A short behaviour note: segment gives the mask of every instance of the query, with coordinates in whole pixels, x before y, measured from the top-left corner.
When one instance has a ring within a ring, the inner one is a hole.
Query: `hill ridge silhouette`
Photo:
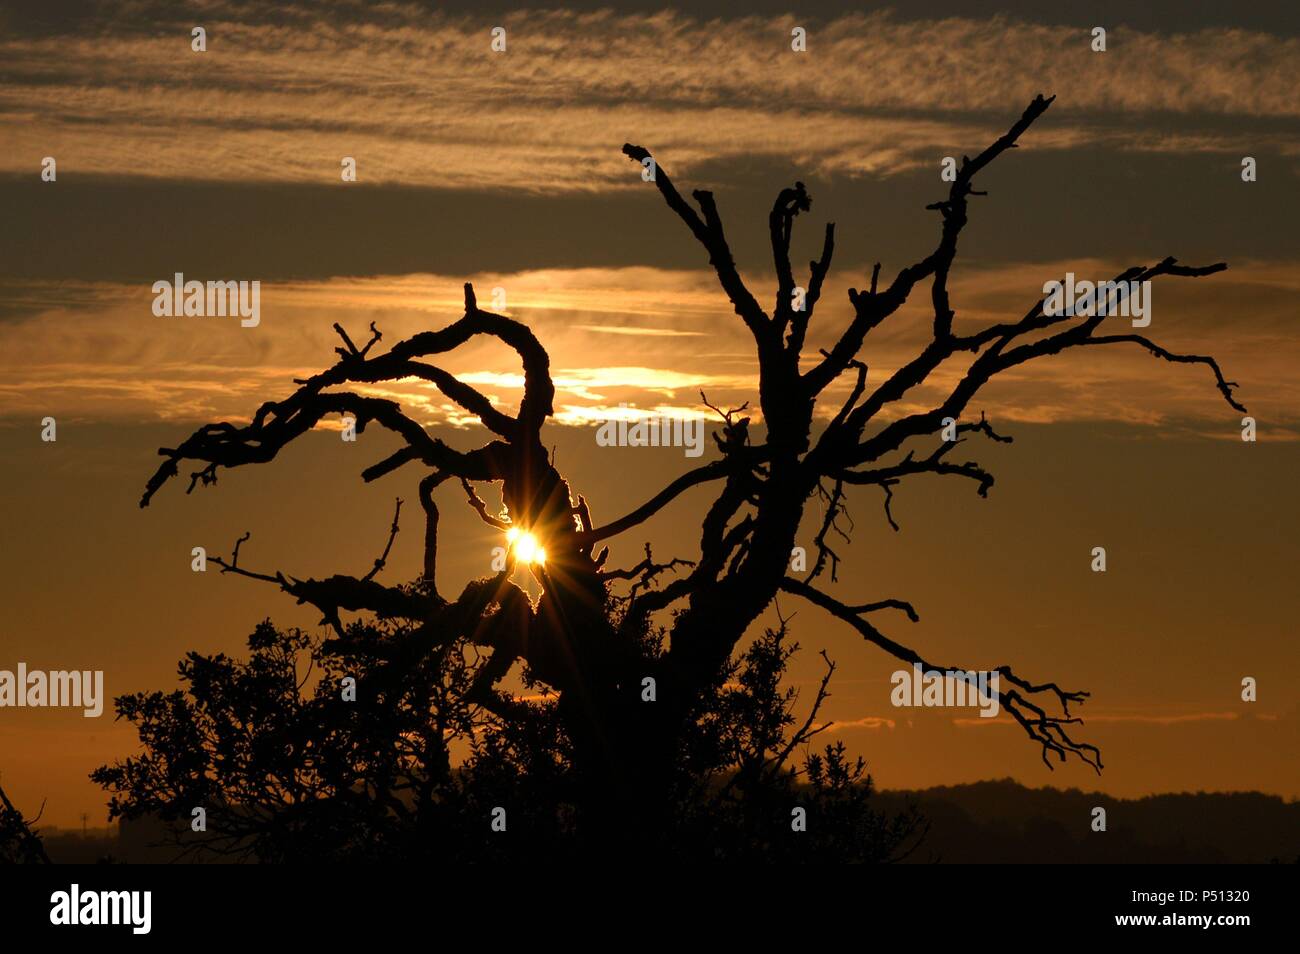
[[[1255,791],[1225,792],[1169,792],[1129,799],[1073,788],[1027,787],[1007,777],[917,790],[880,790],[875,794],[877,808],[892,810],[913,802],[930,824],[929,835],[911,862],[981,863],[1256,863],[1300,861],[1300,801]],[[1093,806],[1107,809],[1107,831],[1095,833],[1091,828]]]

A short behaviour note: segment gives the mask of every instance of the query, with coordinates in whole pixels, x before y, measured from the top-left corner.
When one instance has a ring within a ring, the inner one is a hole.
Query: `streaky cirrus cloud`
[[[335,362],[336,322],[360,339],[371,322],[384,334],[376,353],[405,336],[454,322],[464,308],[460,276],[409,276],[266,284],[262,290],[262,324],[251,329],[224,318],[155,318],[150,290],[145,284],[26,282],[0,286],[0,295],[32,303],[24,317],[0,323],[0,402],[10,420],[56,414],[92,420],[246,420],[261,401],[290,394],[294,380]],[[709,417],[701,390],[712,404],[735,407],[749,400],[756,424],[757,368],[752,340],[709,272],[639,268],[557,270],[472,276],[486,308],[492,288],[504,291],[504,312],[527,324],[547,348],[557,392],[555,423],[584,426],[611,417]],[[1215,355],[1260,424],[1260,440],[1300,439],[1300,386],[1292,372],[1300,357],[1292,328],[1300,271],[1290,262],[1248,262],[1209,279],[1154,282],[1149,336],[1176,352]],[[984,389],[970,407],[1001,422],[1116,421],[1156,428],[1154,434],[1239,439],[1239,416],[1225,405],[1204,365],[1167,365],[1137,347],[1119,345],[1044,359],[1007,371]],[[957,268],[951,282],[957,329],[966,332],[1019,315],[1041,296],[1042,284],[1069,272],[1096,278],[1116,274],[1123,263],[1086,260]],[[477,337],[436,362],[507,409],[517,407],[524,381],[517,355],[495,339]],[[928,297],[917,296],[872,333],[865,346],[869,386],[876,386],[926,344],[931,327]],[[471,426],[476,421],[426,382],[413,380],[358,386],[359,392],[400,401],[428,425]],[[846,275],[831,279],[810,329],[804,360],[812,362],[850,321]],[[887,411],[892,417],[930,407],[958,383],[972,357],[967,355],[946,364]],[[847,376],[830,386],[825,413],[836,411],[852,383]],[[773,286],[771,274],[745,275],[755,292]]]
[[[1233,721],[1243,718],[1238,712],[1215,712],[1150,714],[1102,714],[1088,713],[1085,722],[1092,724],[1115,723],[1129,723],[1170,726],[1209,721]],[[964,727],[997,725],[1004,726],[1018,726],[1013,719],[985,719],[960,717],[953,720],[953,724]],[[1276,713],[1267,713],[1252,717],[1268,721],[1276,721],[1279,717]]]
[[[1299,155],[1300,39],[1234,29],[1157,33],[1111,26],[1106,53],[1092,52],[1088,31],[1005,18],[903,20],[884,12],[807,22],[808,52],[790,50],[794,16],[702,19],[679,13],[519,12],[505,16],[507,51],[492,53],[490,30],[497,21],[392,3],[368,12],[350,3],[300,7],[275,22],[250,19],[249,9],[217,3],[203,8],[208,51],[191,52],[189,25],[145,33],[128,24],[84,34],[12,36],[0,41],[0,134],[6,141],[0,171],[34,172],[44,156],[56,156],[63,172],[212,180],[338,182],[341,156],[356,158],[360,182],[556,193],[632,188],[638,171],[610,145],[631,138],[668,153],[677,172],[776,155],[820,175],[885,176],[988,142],[1037,92],[1056,93],[1060,102],[1033,135],[1036,149],[1104,145],[1123,150],[1242,154],[1243,145]]]

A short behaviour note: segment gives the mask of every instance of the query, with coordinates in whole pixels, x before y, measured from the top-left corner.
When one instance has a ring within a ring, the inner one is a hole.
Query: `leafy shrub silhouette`
[[[268,619],[248,638],[248,660],[190,652],[178,667],[183,690],[134,694],[117,699],[119,715],[137,726],[146,753],[96,770],[91,778],[111,791],[110,816],[129,819],[153,816],[168,822],[177,859],[221,856],[266,861],[489,860],[580,857],[599,852],[654,849],[655,856],[718,861],[764,858],[883,861],[904,855],[924,834],[913,812],[884,817],[870,806],[871,780],[861,759],[850,761],[841,743],[805,753],[801,769],[789,764],[790,756],[824,727],[815,725],[824,690],[796,727],[797,692],[780,684],[795,647],[786,642],[785,626],[767,631],[720,673],[721,685],[698,712],[694,731],[684,739],[670,801],[648,828],[639,817],[602,827],[595,843],[584,831],[570,746],[552,692],[520,706],[513,719],[497,721],[463,700],[465,684],[472,678],[471,648],[463,645],[401,669],[343,659],[301,629],[278,630]],[[410,635],[397,627],[357,622],[349,635],[369,643],[399,642]],[[789,821],[796,806],[817,820],[808,833],[795,836]],[[341,680],[357,675],[367,692],[345,702]],[[507,808],[507,833],[493,832],[488,820],[495,807]],[[192,808],[206,808],[206,832],[191,831]],[[612,830],[622,833],[615,847],[604,841]]]

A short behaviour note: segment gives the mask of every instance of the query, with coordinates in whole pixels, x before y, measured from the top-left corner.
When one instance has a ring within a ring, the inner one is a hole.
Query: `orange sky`
[[[934,245],[940,157],[978,151],[1041,90],[1060,97],[1049,113],[983,177],[952,281],[959,331],[1020,314],[1066,271],[1095,279],[1172,254],[1189,263],[1230,262],[1226,274],[1156,283],[1151,336],[1173,350],[1215,354],[1260,425],[1260,442],[1245,445],[1207,370],[1111,348],[1053,358],[1000,377],[974,404],[1017,442],[970,449],[998,478],[988,501],[963,484],[928,478],[898,489],[891,532],[873,487],[851,498],[857,529],[836,594],[850,603],[895,596],[915,603],[922,622],[881,617],[882,629],[931,657],[982,669],[1009,663],[1032,678],[1093,691],[1085,737],[1102,746],[1108,769],[1100,779],[1078,764],[1050,775],[1018,728],[888,705],[890,661],[812,607],[781,601],[803,650],[791,675],[811,693],[824,646],[839,663],[826,713],[887,789],[1000,777],[1134,795],[1160,791],[1253,789],[1300,796],[1300,674],[1290,609],[1300,516],[1293,489],[1300,462],[1297,197],[1300,42],[1285,17],[1240,29],[1212,21],[1173,28],[1114,21],[1107,54],[1087,50],[1089,20],[1018,14],[996,21],[957,16],[938,3],[904,13],[841,13],[810,22],[809,54],[788,52],[789,16],[763,13],[737,20],[628,12],[509,15],[510,51],[487,53],[488,17],[397,5],[368,18],[341,4],[283,14],[211,3],[209,52],[189,52],[188,29],[162,6],[132,20],[0,23],[0,200],[11,222],[0,237],[0,455],[4,476],[0,668],[104,668],[109,694],[172,686],[184,650],[239,652],[255,622],[316,623],[270,587],[188,570],[192,545],[223,551],[250,529],[249,563],[301,574],[367,569],[383,543],[394,495],[414,500],[414,473],[361,486],[359,471],[384,455],[380,434],[346,446],[324,429],[268,467],[242,470],[190,498],[169,487],[146,512],[135,507],[156,452],[207,420],[240,420],[334,358],[336,320],[358,337],[373,320],[389,342],[458,317],[464,280],[532,328],[551,354],[557,413],[547,432],[565,474],[601,517],[627,511],[691,464],[677,449],[597,449],[593,422],[621,404],[648,413],[703,415],[697,392],[728,405],[755,398],[752,344],[693,242],[618,150],[628,139],[651,147],[681,186],[714,188],[746,281],[770,298],[765,215],[780,187],[805,180],[814,208],[796,224],[795,261],[815,256],[823,222],[836,221],[841,245],[804,353],[829,345],[850,314],[845,290],[864,285],[875,260],[887,277]],[[129,729],[64,711],[0,709],[0,780],[21,808],[62,826],[103,815],[103,797],[84,776],[132,747]],[[178,270],[190,277],[262,281],[262,323],[153,316],[150,285]],[[648,539],[660,554],[691,557],[708,491],[692,493],[614,546],[614,563],[634,561]],[[496,538],[450,496],[439,572],[458,582],[486,572]],[[919,292],[864,352],[874,383],[914,352],[926,332],[927,295]],[[410,382],[379,388],[453,445],[478,443],[477,425],[427,387]],[[520,396],[514,353],[475,343],[444,365],[507,406]],[[407,531],[395,547],[394,577],[416,573],[418,535]],[[339,156],[357,157],[360,182],[339,182]],[[1240,702],[1241,677],[1259,678],[1259,703]],[[1259,182],[1240,181],[1241,156],[1258,157]],[[1087,569],[1095,545],[1111,555],[1105,576]],[[39,421],[57,417],[60,440],[42,444]],[[58,181],[39,181],[45,155],[58,158]],[[894,414],[937,394],[918,388]]]

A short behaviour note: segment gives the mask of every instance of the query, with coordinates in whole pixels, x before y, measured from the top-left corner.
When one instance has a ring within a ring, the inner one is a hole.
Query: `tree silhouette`
[[[1140,334],[1097,334],[1105,314],[1047,314],[1042,298],[1017,319],[958,334],[947,284],[977,174],[1016,143],[1053,100],[1038,95],[1009,130],[974,158],[964,157],[946,198],[927,207],[941,215],[935,250],[882,285],[878,263],[865,290],[849,289],[853,316],[830,349],[806,356],[803,347],[835,249],[834,225],[828,224],[799,308],[790,251],[794,219],[812,207],[802,182],[779,193],[768,218],[777,285],[771,310],[764,309],[737,270],[712,193],[695,190],[690,204],[643,146],[624,145],[628,158],[653,168],[655,188],[701,246],[756,349],[763,439],[753,437],[744,408],[718,411],[717,457],[681,475],[640,506],[603,524],[555,467],[540,438],[555,396],[547,352],[525,324],[481,309],[466,283],[464,316],[441,330],[421,332],[373,356],[380,332],[359,348],[339,325],[339,360],[284,399],[261,404],[248,424],[210,423],[161,455],[166,459],[146,485],[141,507],[189,461],[203,466],[190,474],[189,489],[215,483],[220,469],[267,462],[330,414],[353,415],[358,433],[375,423],[401,437],[401,448],[361,473],[370,482],[411,463],[426,469],[417,491],[425,522],[422,574],[410,585],[386,585],[377,579],[398,528],[369,573],[316,579],[248,570],[233,556],[212,560],[225,571],[271,583],[320,610],[334,635],[314,651],[318,664],[349,667],[373,699],[390,690],[405,700],[394,724],[353,730],[350,743],[428,736],[432,712],[467,734],[481,722],[494,728],[480,746],[517,746],[520,751],[451,775],[438,739],[427,739],[422,785],[469,785],[474,773],[547,756],[562,766],[572,826],[589,842],[624,847],[627,839],[688,830],[685,793],[724,766],[735,775],[730,785],[754,789],[769,772],[784,773],[790,753],[817,729],[812,720],[792,733],[772,695],[727,709],[727,674],[763,661],[734,655],[744,634],[781,591],[798,596],[851,626],[868,642],[906,663],[945,671],[975,667],[939,665],[879,630],[873,620],[884,609],[918,617],[906,601],[876,596],[855,605],[836,600],[814,584],[826,571],[835,580],[840,559],[829,541],[841,526],[847,487],[881,487],[887,519],[893,487],[917,473],[971,479],[984,497],[994,477],[976,462],[949,459],[965,436],[1009,442],[983,418],[955,425],[961,439],[919,451],[908,444],[937,437],[946,417],[959,420],[982,386],[1001,372],[1068,349],[1128,342],[1168,361],[1206,365],[1228,404],[1243,411],[1213,357],[1172,353]],[[498,530],[523,529],[545,542],[546,561],[530,567],[542,590],[535,605],[513,581],[515,558],[497,575],[468,582],[453,599],[442,594],[437,577],[439,511],[433,492],[448,481],[458,483],[481,520]],[[1100,771],[1100,751],[1072,736],[1086,693],[1032,680],[1002,665],[999,701],[1050,761],[1073,755]],[[716,485],[694,558],[656,562],[650,552],[633,568],[608,569],[605,542],[644,523],[690,487]],[[469,453],[453,450],[407,415],[397,402],[353,393],[346,386],[409,379],[424,379],[481,422],[493,439]],[[514,416],[430,361],[478,336],[497,338],[515,350],[524,368],[523,398]],[[918,353],[870,388],[863,353],[868,337],[928,281],[933,311],[932,337]],[[127,796],[114,810],[158,809],[180,796],[157,782],[167,774],[129,761],[99,779]],[[953,358],[971,363],[934,407],[893,417],[884,413]],[[384,789],[394,765],[339,750],[342,767],[326,788],[337,795],[363,784]],[[788,567],[806,505],[817,497],[826,503],[813,567],[799,578]],[[804,763],[805,778],[823,789],[851,790],[858,779],[840,749]],[[127,702],[122,713],[154,731],[167,719],[192,717],[191,704],[156,695]],[[1210,275],[1227,266],[1186,267],[1168,258],[1119,273],[1116,282]],[[257,679],[257,672],[192,654],[182,676]],[[516,699],[498,685],[517,661],[547,700],[541,706]],[[253,664],[270,652],[308,651],[302,636],[257,634]],[[319,737],[321,726],[366,717],[323,702],[317,712],[294,700]],[[732,752],[701,755],[701,726],[713,724]],[[271,696],[291,698],[292,668],[269,671]],[[825,391],[844,375],[852,383],[847,400],[831,404]],[[499,483],[504,510],[494,514],[478,490]],[[408,805],[377,793],[389,821]],[[185,797],[241,798],[240,791],[195,791]],[[342,613],[363,613],[376,622],[345,624]],[[651,622],[664,610],[674,611],[666,632]],[[642,700],[647,678],[658,688],[653,705]],[[447,798],[459,810],[478,812],[485,806]],[[767,650],[785,667],[778,634]],[[456,662],[466,646],[481,654],[471,663]],[[299,805],[288,788],[277,803]],[[523,774],[545,773],[539,761]]]
[[[160,818],[165,824],[158,841],[174,847],[176,859],[219,857],[267,861],[489,860],[578,857],[614,850],[610,829],[591,826],[575,772],[574,752],[551,694],[542,689],[544,704],[520,705],[513,719],[499,720],[465,698],[476,668],[462,649],[426,655],[415,664],[394,665],[372,653],[348,658],[298,630],[279,631],[267,620],[249,637],[249,661],[189,653],[179,669],[184,690],[132,694],[118,699],[119,714],[137,725],[147,754],[96,770],[91,778],[113,791],[110,816]],[[826,726],[815,724],[832,665],[804,721],[795,722],[796,692],[780,687],[786,664],[794,650],[782,626],[766,632],[721,671],[716,689],[702,699],[664,791],[674,800],[653,835],[655,854],[710,861],[762,857],[879,862],[907,855],[924,833],[914,811],[886,817],[869,805],[872,788],[863,761],[847,759],[842,743],[805,756],[799,771],[787,762]],[[351,640],[374,643],[412,637],[410,623],[357,621],[346,627]],[[789,824],[793,805],[818,819],[808,833],[793,833]],[[365,691],[349,702],[336,689],[343,675],[356,677]],[[487,821],[498,808],[508,808],[508,839],[491,829]],[[623,851],[642,820],[633,818],[633,831],[614,830]],[[202,830],[194,830],[195,808],[204,808]]]
[[[14,806],[5,792],[0,787],[0,863],[50,863],[42,838],[30,827],[39,819],[40,814],[29,820]]]

